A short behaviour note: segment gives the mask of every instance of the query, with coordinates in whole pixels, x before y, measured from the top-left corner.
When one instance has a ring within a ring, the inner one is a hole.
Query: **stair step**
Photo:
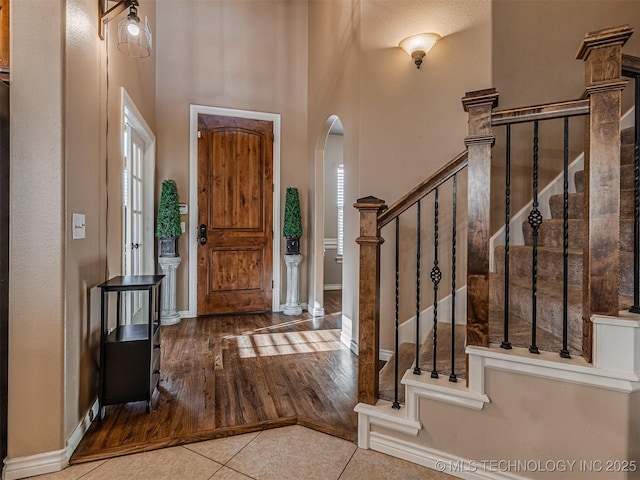
[[[561,248],[543,247],[538,247],[538,257],[537,274],[538,282],[556,281],[563,278],[563,253]],[[532,274],[532,247],[516,245],[510,247],[510,278],[516,278],[520,277],[529,282]],[[629,251],[620,251],[620,283],[619,287],[620,295],[627,296],[633,296],[633,254]],[[570,249],[568,256],[568,282],[570,287],[582,289],[583,264],[583,254],[581,249]],[[495,252],[496,273],[504,275],[504,246],[498,246]]]
[[[563,291],[561,282],[554,281],[539,281],[537,296],[537,327],[561,340],[562,334]],[[531,280],[527,278],[510,278],[509,287],[509,315],[524,320],[530,325],[532,317],[532,297]],[[578,288],[568,288],[568,336],[569,342],[575,352],[581,351],[582,339],[582,290]],[[500,274],[492,274],[490,284],[490,310],[498,309],[502,311],[504,304],[504,276]],[[531,333],[531,327],[529,326],[529,336],[527,340],[530,344]]]
[[[531,323],[510,311],[509,313],[508,326],[509,330],[508,339],[509,344],[514,347],[528,348],[532,342],[532,330]],[[490,313],[489,339],[490,343],[501,345],[504,339],[504,312],[501,308],[492,306]],[[562,348],[562,337],[553,334],[547,331],[542,328],[538,328],[536,332],[536,345],[540,351],[555,352],[559,352]],[[573,345],[569,343],[568,350],[572,356],[578,356],[582,355],[582,350],[581,345]]]
[[[450,323],[438,323],[437,331],[436,370],[440,376],[444,376],[449,377],[451,370],[451,335],[452,329]],[[464,351],[466,340],[466,325],[462,325],[456,324],[455,329],[456,335],[455,339],[456,343],[455,348],[455,373],[458,378],[465,378],[466,370],[466,357]],[[431,332],[421,347],[419,364],[423,374],[429,374],[433,369],[433,332]]]
[[[393,401],[395,393],[395,366],[396,358],[399,358],[398,369],[400,380],[407,369],[411,368],[415,359],[415,344],[406,342],[399,345],[399,354],[391,357],[382,368],[379,373],[379,397],[384,400]],[[404,404],[404,386],[399,383],[398,390],[399,402]]]
[[[634,186],[634,165],[631,164],[627,165],[621,165],[620,176],[621,182],[620,180],[621,189],[626,190],[633,190]],[[584,170],[581,170],[575,173],[574,178],[576,188],[576,192],[584,192]]]
[[[569,218],[574,219],[579,219],[583,218],[583,205],[584,197],[582,192],[570,193],[568,199],[568,207]],[[632,218],[634,211],[634,199],[633,190],[624,189],[620,191],[620,217]],[[563,205],[564,201],[563,194],[558,194],[550,197],[549,202],[552,218],[563,218]]]
[[[537,277],[539,281],[552,281],[562,278],[563,254],[562,249],[550,247],[538,247],[538,254]],[[510,247],[510,277],[522,277],[528,279],[532,276],[532,247],[526,246],[515,245]],[[583,255],[582,250],[576,249],[570,249],[568,259],[568,279],[569,285],[576,288],[580,288],[582,284],[582,269]],[[496,263],[496,273],[500,274],[504,274],[504,246],[498,246],[496,250],[494,258]]]
[[[399,354],[391,357],[382,368],[379,373],[379,398],[393,402],[395,393],[394,386],[396,357],[398,359],[399,379],[403,376],[407,369],[411,368],[415,359],[415,343],[406,342],[399,345]],[[451,324],[445,323],[438,323],[437,331],[436,370],[440,376],[448,378],[451,372]],[[466,325],[456,325],[456,331],[455,372],[458,379],[464,379],[466,375],[466,358],[464,350],[466,341]],[[421,375],[430,375],[433,368],[433,332],[431,331],[421,346],[419,353],[419,365],[422,371]],[[399,402],[404,403],[405,395],[404,386],[400,384],[398,391]]]
[[[635,148],[633,143],[625,144],[621,145],[621,155],[620,162],[621,166],[624,165],[634,165],[634,150]]]
[[[634,144],[635,138],[635,127],[632,126],[622,130],[621,133],[621,143],[622,145],[629,144]]]
[[[538,246],[557,248],[563,248],[563,219],[544,219],[540,227],[538,234]],[[569,249],[583,249],[584,224],[582,219],[569,219]],[[532,229],[527,222],[523,222],[522,227],[522,232],[524,237],[525,245],[532,246],[533,233]]]
[[[558,248],[563,248],[563,219],[544,219],[539,230],[538,241],[539,246]],[[582,219],[569,219],[569,249],[583,249],[584,225]],[[620,249],[623,251],[633,251],[633,233],[634,221],[630,218],[621,218],[620,223]],[[533,237],[532,230],[528,223],[522,223],[522,229],[525,245],[531,246]]]

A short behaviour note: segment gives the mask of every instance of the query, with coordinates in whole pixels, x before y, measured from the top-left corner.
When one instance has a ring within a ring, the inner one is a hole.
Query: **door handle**
[[[207,242],[207,227],[205,224],[201,224],[199,228],[199,232],[198,236],[200,244],[201,245],[205,245]]]

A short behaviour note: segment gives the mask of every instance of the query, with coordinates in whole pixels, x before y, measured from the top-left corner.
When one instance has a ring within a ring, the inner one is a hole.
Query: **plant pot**
[[[287,238],[286,241],[286,254],[289,255],[298,255],[300,252],[300,245],[299,238]]]
[[[178,256],[178,237],[159,237],[159,257],[174,257]]]

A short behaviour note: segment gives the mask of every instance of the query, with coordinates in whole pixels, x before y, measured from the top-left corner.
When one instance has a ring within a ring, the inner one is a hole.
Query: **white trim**
[[[154,247],[155,229],[155,204],[154,200],[155,184],[155,176],[156,138],[154,133],[147,123],[143,116],[124,87],[121,87],[121,114],[120,118],[124,119],[125,113],[125,106],[132,114],[131,120],[133,129],[139,134],[145,144],[145,154],[143,163],[144,173],[143,172],[144,180],[144,254],[143,269],[145,274],[151,274],[155,273]],[[123,121],[121,124],[121,129],[126,128]],[[120,133],[120,139],[123,139],[123,130]],[[120,145],[120,155],[122,155],[122,145]]]
[[[28,456],[11,458],[7,457],[4,461],[4,465],[2,478],[5,480],[15,480],[28,477],[61,471],[68,466],[69,461],[67,455],[67,448],[60,450],[36,454]]]
[[[5,480],[12,480],[17,479],[61,471],[68,466],[69,460],[93,421],[98,415],[98,400],[97,397],[91,406],[67,440],[67,447],[61,450],[22,457],[8,458],[4,460],[4,467],[2,477]]]
[[[380,349],[379,352],[379,360],[381,360],[387,362],[394,356],[394,352],[392,350]]]
[[[562,359],[556,353],[542,352],[534,357],[524,348],[514,348],[510,350],[503,350],[496,346],[488,347],[467,346],[465,351],[469,356],[469,372],[470,388],[480,394],[485,394],[485,369],[490,368],[554,380],[627,393],[640,391],[640,378],[639,374],[600,369],[589,364],[581,357],[574,357],[570,359]]]
[[[314,162],[312,166],[310,181],[310,186],[312,193],[309,198],[309,209],[312,218],[309,222],[308,251],[308,303],[314,305],[319,309],[323,309],[324,299],[323,295],[324,273],[324,164],[325,145],[334,123],[340,118],[336,115],[330,115],[324,122],[316,139],[314,151]]]
[[[72,433],[67,442],[67,457],[69,460],[92,423],[95,418],[97,418],[99,409],[99,403],[97,397],[90,408]]]
[[[431,378],[429,375],[414,375],[411,369],[406,371],[400,383],[405,384],[406,394],[407,417],[419,420],[419,410],[418,406],[420,397],[434,400],[459,406],[476,410],[482,410],[486,403],[490,403],[490,399],[486,394],[473,392],[466,385],[464,380],[457,382],[450,382],[447,376],[443,375],[436,379]]]
[[[342,290],[342,284],[326,284],[323,286],[323,290],[326,291],[333,291]]]
[[[455,477],[470,480],[524,480],[528,478],[506,472],[496,471],[487,471],[481,462],[470,460],[435,449],[390,436],[377,432],[369,432],[369,449],[383,453],[442,472]],[[462,471],[458,471],[456,467],[460,467]]]
[[[179,314],[181,319],[188,318],[193,318],[191,315],[189,310],[184,310],[182,311],[178,311],[178,315]]]
[[[324,238],[323,242],[323,246],[325,250],[337,250],[338,246],[338,242],[337,238]]]
[[[197,317],[197,247],[198,203],[198,163],[197,146],[198,114],[225,116],[268,121],[273,122],[273,186],[273,260],[272,273],[273,277],[272,304],[272,311],[282,311],[283,305],[280,304],[281,277],[280,266],[280,218],[280,190],[281,118],[280,114],[232,109],[190,104],[190,143],[189,198],[190,203],[189,214],[189,229],[187,233],[189,248],[189,306],[188,317]]]
[[[620,312],[620,317],[613,317],[598,315],[592,316],[593,330],[593,366],[600,369],[612,371],[631,373],[636,375],[640,374],[640,322],[637,315],[627,312]]]
[[[379,400],[375,406],[362,403],[358,403],[354,409],[358,414],[358,424],[359,428],[358,445],[361,448],[369,448],[369,443],[366,437],[372,434],[370,427],[372,425],[377,425],[381,427],[409,435],[417,436],[422,427],[422,422],[406,418],[403,408],[397,409],[392,408],[392,403],[384,400]]]
[[[340,337],[340,341],[352,351],[357,356],[359,351],[357,343],[352,339],[353,333],[353,323],[352,319],[342,313],[342,325]]]

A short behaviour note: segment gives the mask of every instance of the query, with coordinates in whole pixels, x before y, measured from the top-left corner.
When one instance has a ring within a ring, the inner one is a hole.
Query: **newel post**
[[[378,373],[380,311],[380,245],[385,241],[380,235],[380,230],[378,226],[378,215],[387,208],[383,200],[373,197],[366,197],[357,200],[353,207],[358,208],[360,215],[360,229],[359,236],[356,240],[360,247],[359,268],[359,317],[358,402],[371,405],[375,405],[378,399],[379,388]]]
[[[468,151],[468,196],[467,273],[467,345],[489,347],[489,252],[490,230],[490,195],[491,149],[495,141],[491,126],[492,109],[498,105],[498,94],[494,88],[480,91],[468,92],[462,100],[463,107],[469,116],[469,133],[465,140]]]
[[[587,121],[584,169],[584,218],[583,303],[583,356],[590,362],[592,355],[592,326],[591,319],[594,314],[617,316],[619,311],[619,267],[620,189],[620,125],[622,92],[628,81],[621,79],[622,57],[622,47],[634,31],[627,25],[593,32],[586,35],[577,54],[577,58],[585,61],[586,75],[586,95],[590,102],[590,114]]]

